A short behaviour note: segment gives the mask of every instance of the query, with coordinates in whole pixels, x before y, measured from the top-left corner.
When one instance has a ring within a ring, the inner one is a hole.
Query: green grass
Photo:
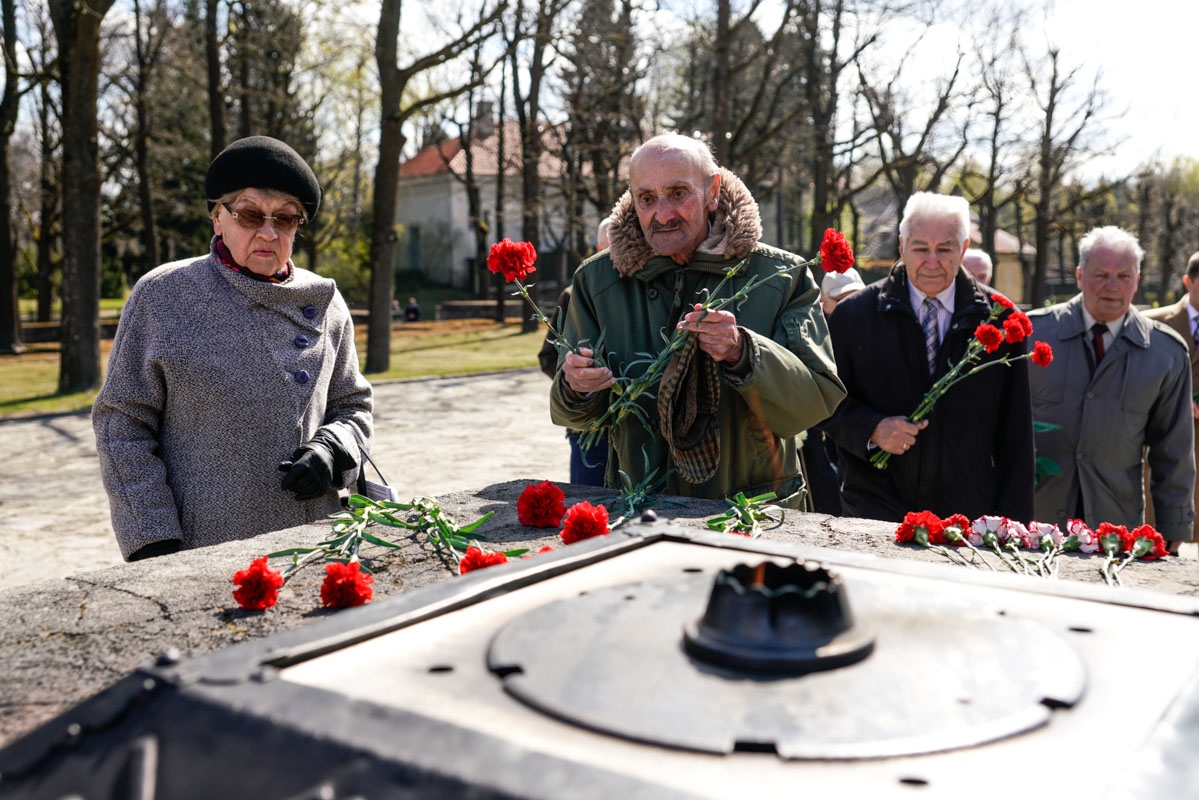
[[[89,408],[95,399],[96,391],[62,395],[56,394],[58,378],[59,359],[57,352],[16,357],[0,356],[0,418],[16,415],[69,412]]]
[[[393,335],[391,345],[391,370],[367,376],[371,381],[454,374],[468,374],[537,365],[537,354],[544,336],[543,330],[521,335],[519,323],[501,325],[482,322],[470,330]],[[95,398],[96,391],[63,395],[56,394],[59,365],[58,352],[51,350],[38,350],[19,356],[0,356],[0,418],[33,414],[70,412],[90,408]],[[363,328],[357,341],[361,364],[365,365],[365,332]],[[101,357],[102,367],[107,364],[109,342],[105,342]]]
[[[99,305],[101,313],[122,311],[127,298],[100,298]],[[22,298],[18,300],[20,316],[32,319],[37,314],[37,303],[36,298]],[[61,314],[61,300],[56,299],[51,305],[51,319],[58,319]]]
[[[397,379],[433,375],[466,374],[538,365],[537,354],[544,337],[544,329],[521,335],[519,324],[496,325],[472,331],[392,337],[391,368],[388,372],[368,375],[371,380]],[[365,342],[359,341],[360,362],[365,363]]]

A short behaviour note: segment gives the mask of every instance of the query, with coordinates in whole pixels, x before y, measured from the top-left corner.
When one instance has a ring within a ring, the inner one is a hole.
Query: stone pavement
[[[521,476],[564,481],[569,478],[569,448],[561,429],[549,422],[549,381],[533,368],[493,374],[384,383],[375,386],[375,441],[372,458],[403,498],[419,495],[438,495]],[[122,563],[111,528],[107,498],[102,485],[89,415],[84,412],[0,422],[0,566],[0,588],[73,575]]]

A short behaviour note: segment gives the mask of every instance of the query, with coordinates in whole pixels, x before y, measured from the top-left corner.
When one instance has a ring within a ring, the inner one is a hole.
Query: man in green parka
[[[561,358],[550,395],[553,422],[576,430],[601,417],[610,405],[615,378],[610,368],[595,364],[586,345],[601,340],[608,365],[633,378],[645,371],[644,353],[657,354],[676,328],[691,332],[695,341],[672,359],[656,397],[639,401],[652,433],[632,414],[609,431],[608,485],[617,485],[617,470],[623,470],[635,484],[656,469],[657,477],[669,472],[663,493],[715,499],[742,491],[750,496],[771,490],[789,506],[800,505],[804,487],[797,435],[829,416],[846,393],[837,375],[817,285],[802,258],[759,242],[762,230],[757,204],[744,184],[728,170],[719,168],[705,144],[675,133],[651,138],[635,151],[630,161],[630,188],[612,210],[609,248],[586,261],[575,274],[564,338],[585,346]],[[744,267],[720,292],[726,297],[754,277],[765,281],[740,304],[704,315],[695,308],[724,279],[726,270],[744,261]],[[769,277],[789,269],[787,277]]]

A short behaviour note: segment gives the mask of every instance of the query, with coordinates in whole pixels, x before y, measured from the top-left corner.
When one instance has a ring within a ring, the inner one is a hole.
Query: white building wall
[[[469,205],[465,188],[454,176],[441,174],[401,179],[398,193],[397,220],[402,227],[397,253],[397,269],[419,269],[431,282],[466,289],[472,289],[472,277],[467,261],[474,257],[474,238],[470,223]],[[565,226],[565,209],[561,198],[550,194],[544,200],[541,231],[542,249],[548,252],[560,239]],[[505,182],[504,236],[514,240],[521,239],[522,220],[519,176],[508,176]],[[489,243],[497,241],[499,232],[495,223],[496,187],[494,175],[480,179],[480,196],[484,220],[489,228],[487,239]],[[593,247],[600,215],[589,204],[584,210],[585,240]],[[413,264],[412,237],[419,228],[419,264]],[[556,276],[558,267],[556,263],[540,266],[550,276]]]

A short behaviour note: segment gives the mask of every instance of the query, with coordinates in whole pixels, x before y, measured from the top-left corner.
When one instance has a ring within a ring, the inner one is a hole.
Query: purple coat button
[[[303,349],[308,347],[310,343],[308,337],[302,334],[296,336],[294,340],[295,347]]]
[[[306,384],[310,379],[309,373],[305,370],[302,369],[295,372],[294,376],[297,383],[302,384]]]
[[[317,310],[314,306],[310,305],[306,306],[302,309],[302,313],[304,317],[310,320],[314,319],[317,315]]]

